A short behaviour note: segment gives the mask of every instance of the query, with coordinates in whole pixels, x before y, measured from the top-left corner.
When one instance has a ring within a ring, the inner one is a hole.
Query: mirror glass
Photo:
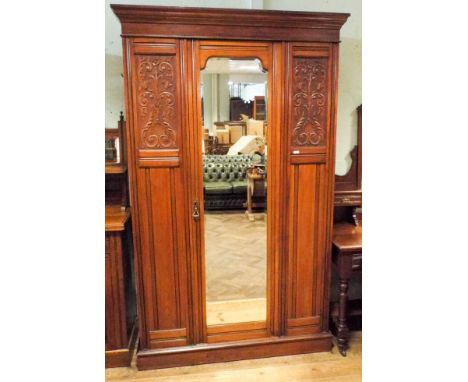
[[[267,151],[267,81],[268,77],[258,59],[248,59],[210,58],[201,74],[202,120],[203,137],[202,141],[203,167],[204,222],[207,325],[213,325],[266,320],[267,213],[266,209],[267,177],[266,171]]]

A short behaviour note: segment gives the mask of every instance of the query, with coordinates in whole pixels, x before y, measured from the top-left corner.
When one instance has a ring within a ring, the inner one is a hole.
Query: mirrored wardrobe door
[[[200,91],[202,102],[202,142],[204,221],[204,244],[206,303],[206,322],[208,326],[254,322],[265,322],[267,317],[267,249],[267,174],[266,170],[267,156],[267,124],[268,77],[259,59],[234,59],[226,57],[211,57],[200,74]]]

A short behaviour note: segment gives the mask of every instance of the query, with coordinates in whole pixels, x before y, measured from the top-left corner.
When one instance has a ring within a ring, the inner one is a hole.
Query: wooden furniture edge
[[[332,346],[332,334],[327,332],[307,336],[293,337],[270,337],[258,340],[249,340],[224,343],[202,344],[189,346],[139,351],[137,354],[137,366],[139,370],[156,369],[212,363],[280,356],[309,353],[314,352],[326,352],[331,350]]]
[[[105,222],[105,232],[113,232],[124,231],[126,223],[130,217],[130,209],[126,207],[125,211],[113,212],[109,214],[106,211]]]
[[[127,167],[126,165],[118,164],[106,164],[105,167],[105,174],[123,174],[127,172]]]
[[[127,348],[113,350],[109,350],[105,352],[105,368],[126,367],[130,366],[132,358],[133,353],[136,347],[138,336],[138,328],[136,322],[132,329],[129,341]]]
[[[270,23],[274,26],[291,23],[291,21],[302,22],[309,28],[329,28],[340,29],[349,17],[351,13],[297,11],[231,8],[193,7],[120,4],[110,4],[111,8],[118,18],[121,23],[130,22],[143,22],[147,23],[168,22],[172,22],[187,23],[194,22],[198,24],[215,24],[220,22],[224,25],[237,24],[243,23],[249,25],[251,21],[260,22],[262,26],[265,23]],[[228,19],[229,15],[234,19]]]
[[[245,9],[160,6],[111,4],[110,6],[122,25],[122,37],[139,36],[148,36],[198,38],[208,38],[230,40],[252,39],[274,41],[306,41],[311,39],[317,42],[339,42],[339,31],[350,15],[349,13],[303,12],[294,11]],[[220,36],[220,31],[224,28],[231,28],[231,33]],[[237,29],[232,27],[242,27]]]

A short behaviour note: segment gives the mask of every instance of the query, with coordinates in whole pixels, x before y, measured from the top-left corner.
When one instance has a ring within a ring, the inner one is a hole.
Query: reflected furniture
[[[253,157],[250,155],[203,155],[203,183],[204,205],[205,209],[210,210],[241,209],[244,207],[246,200],[247,187],[246,172],[252,161]]]
[[[254,208],[265,208],[266,206],[265,199],[266,201],[266,174],[264,170],[257,167],[251,167],[247,169],[246,178],[247,176],[247,194],[246,213],[250,221],[254,220],[253,212]]]
[[[258,120],[262,120],[262,121],[266,120],[266,110],[265,97],[263,96],[255,96],[254,100],[253,109],[253,119]]]
[[[210,134],[205,142],[205,154],[221,155],[225,155],[229,152],[230,145],[222,144],[220,144],[217,137]]]
[[[128,152],[138,297],[139,339],[137,365],[138,369],[160,368],[331,350],[332,336],[329,330],[329,292],[331,256],[335,154],[335,131],[337,108],[339,30],[350,14],[252,10],[110,5],[122,24],[125,97],[129,148]],[[204,242],[204,190],[203,183],[201,87],[200,74],[211,57],[243,59],[259,58],[267,76],[268,166],[266,273],[266,320],[207,326],[206,317]]]
[[[341,176],[335,175],[335,203],[333,237],[333,263],[331,309],[331,320],[336,333],[339,351],[342,355],[346,355],[349,333],[347,318],[362,316],[361,283],[360,272],[362,268],[362,194],[361,185],[362,163],[362,104],[357,109],[357,143],[350,153],[352,162],[350,168],[346,174]]]
[[[263,138],[265,136],[264,127],[264,121],[260,120],[249,119],[248,121],[247,119],[247,135],[251,135],[261,137]]]
[[[252,117],[254,112],[253,109],[253,102],[245,102],[242,98],[238,97],[230,97],[230,108],[229,106],[230,113],[230,117],[229,117],[231,121],[238,121],[242,119],[242,114],[249,116],[247,117]]]
[[[118,129],[106,129],[106,141],[117,138],[119,143],[119,161],[106,161],[105,174],[106,187],[105,192],[105,323],[105,367],[114,367],[129,366],[137,338],[136,311],[136,301],[133,271],[133,255],[130,210],[128,206],[127,193],[128,184],[127,179],[127,168],[125,160],[124,131],[125,122],[121,113]]]

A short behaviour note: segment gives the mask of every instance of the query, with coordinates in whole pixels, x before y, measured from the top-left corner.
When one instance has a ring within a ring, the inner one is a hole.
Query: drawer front
[[[338,194],[335,194],[335,198],[334,202],[335,206],[360,206],[362,203],[362,196],[360,195],[339,194]]]

